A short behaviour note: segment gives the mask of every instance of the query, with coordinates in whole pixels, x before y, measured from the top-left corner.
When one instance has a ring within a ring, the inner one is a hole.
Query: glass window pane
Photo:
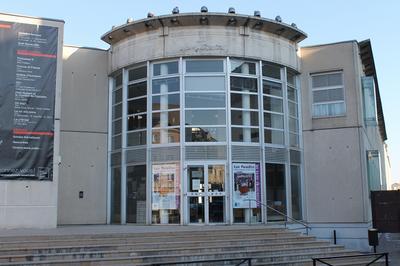
[[[152,93],[155,94],[163,94],[171,92],[178,92],[179,90],[179,78],[177,77],[173,77],[175,78],[170,78],[153,80],[152,83]]]
[[[297,93],[296,89],[289,87],[287,88],[288,94],[288,99],[293,101],[297,102]]]
[[[143,66],[138,68],[132,69],[129,70],[129,81],[131,81],[146,78],[147,76],[147,66]]]
[[[171,111],[169,112],[153,113],[152,116],[152,126],[155,127],[160,127],[175,126],[179,126],[180,124],[180,112],[178,111]],[[162,119],[168,119],[168,122],[164,123],[162,123]]]
[[[147,94],[147,82],[140,82],[142,83],[133,84],[129,85],[128,88],[128,98],[133,98],[137,97],[144,96]]]
[[[277,96],[283,97],[282,89],[282,85],[279,83],[269,81],[265,81],[264,79],[263,84],[263,93],[266,94]]]
[[[223,61],[221,60],[187,60],[186,63],[186,72],[190,73],[201,72],[224,72]]]
[[[156,64],[153,65],[153,76],[157,76],[164,75],[174,74],[178,73],[178,63],[177,61],[175,62],[168,62],[164,63]]]
[[[122,74],[120,74],[116,76],[115,81],[115,86],[117,87],[122,86]]]
[[[120,103],[112,107],[112,115],[113,119],[116,119],[121,117],[122,115],[122,103]]]
[[[185,98],[185,107],[188,108],[206,108],[219,107],[224,108],[225,106],[226,99],[225,98],[225,93],[186,93]]]
[[[277,79],[281,79],[281,70],[280,66],[275,65],[273,64],[267,63],[263,63],[262,68],[262,72],[263,76],[264,76]]]
[[[173,128],[171,129],[153,129],[152,132],[152,143],[155,144],[161,144],[174,143],[178,143],[180,140],[180,129],[178,128]]]
[[[344,95],[343,88],[337,88],[333,89],[319,90],[313,91],[313,102],[315,103],[330,102],[335,101],[339,101],[344,100]]]
[[[112,150],[120,149],[122,146],[122,136],[120,135],[116,135],[118,136],[114,136],[112,139]]]
[[[291,133],[289,135],[289,142],[291,147],[299,147],[299,135]]]
[[[285,172],[285,164],[274,164],[266,163],[266,170],[265,177],[266,175],[267,197],[267,204],[274,209],[286,214],[286,195]],[[279,221],[286,220],[286,218],[269,209],[268,209],[267,213],[268,221]]]
[[[112,95],[113,95],[112,99],[113,97],[113,104],[117,104],[116,103],[122,102],[122,89],[117,89],[119,90],[113,91]]]
[[[225,110],[187,110],[186,113],[186,125],[225,125],[226,123],[226,114]]]
[[[344,102],[339,102],[341,103],[323,104],[314,104],[313,107],[313,116],[316,117],[322,117],[337,116],[344,115],[345,113],[345,109]]]
[[[296,105],[296,103],[288,102],[289,115],[294,117],[298,117],[297,103]]]
[[[240,128],[232,127],[231,129],[232,141],[237,142],[259,142],[259,129],[251,128]]]
[[[142,114],[138,115],[128,116],[128,131],[133,130],[141,129],[145,129],[146,127],[147,122],[147,118],[146,114]]]
[[[291,71],[287,71],[287,83],[293,86],[297,85],[296,84],[296,75],[295,73]]]
[[[321,87],[336,86],[343,86],[342,73],[330,73],[328,74],[324,74],[312,76],[312,87],[315,88]]]
[[[155,110],[160,110],[175,109],[179,109],[180,105],[180,95],[178,94],[167,94],[169,95],[153,96],[152,99],[152,109]]]
[[[264,139],[265,143],[278,144],[284,144],[284,135],[283,131],[282,131],[266,129],[264,131]]]
[[[128,133],[127,136],[127,146],[131,146],[144,145],[146,144],[146,131],[144,130],[145,131],[132,132]]]
[[[226,91],[225,88],[225,77],[221,76],[209,77],[203,76],[205,77],[185,77],[185,90],[188,91]]]
[[[122,131],[122,119],[118,119],[120,120],[117,120],[113,122],[112,123],[112,135],[120,134]]]
[[[264,110],[278,112],[283,113],[283,100],[278,98],[274,98],[266,96],[264,96],[263,99],[264,106]]]
[[[231,96],[231,107],[235,108],[252,109],[258,109],[258,96],[256,95],[242,94],[232,93]]]
[[[264,125],[265,127],[283,129],[284,127],[284,119],[283,115],[270,113],[264,113]]]
[[[244,111],[236,110],[232,110],[231,113],[231,124],[234,125],[253,126],[258,126],[259,124],[258,116],[258,112],[250,111]]]
[[[128,114],[133,114],[137,113],[146,112],[147,108],[147,98],[139,98],[141,99],[137,99],[128,101]]]
[[[111,223],[120,223],[121,221],[121,169],[119,168],[112,168],[111,173]]]
[[[232,60],[230,61],[231,65],[231,72],[234,73],[248,74],[255,75],[256,73],[256,64],[251,62],[245,62],[237,60]]]
[[[302,199],[301,186],[301,182],[300,167],[296,165],[292,165],[290,166],[291,172],[291,191],[292,211],[292,216],[294,219],[301,220],[302,218]]]
[[[234,77],[231,77],[231,89],[232,91],[249,92],[257,93],[258,89],[257,83],[257,79],[255,78]]]
[[[186,128],[185,137],[186,142],[222,142],[226,141],[226,129],[224,128],[210,127],[188,127],[190,128]]]
[[[127,170],[126,191],[126,218],[128,223],[134,223],[145,224],[146,222],[146,165],[138,165],[136,166],[128,166],[126,172]]]
[[[289,131],[296,132],[298,132],[299,131],[298,120],[293,118],[289,118]]]

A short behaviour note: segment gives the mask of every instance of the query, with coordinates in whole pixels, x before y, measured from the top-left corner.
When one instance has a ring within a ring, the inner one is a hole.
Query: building
[[[337,230],[339,242],[353,247],[366,248],[367,229],[371,226],[369,190],[386,189],[385,143],[386,134],[378,83],[370,41],[350,41],[306,47],[298,44],[308,36],[294,24],[288,25],[278,17],[274,20],[263,18],[256,11],[253,16],[236,14],[232,8],[229,13],[212,13],[203,8],[201,12],[182,14],[176,8],[171,15],[153,16],[114,27],[101,38],[111,46],[108,50],[63,45],[58,50],[62,57],[62,71],[58,85],[61,89],[56,98],[60,106],[60,128],[55,128],[55,148],[54,177],[52,182],[6,180],[0,183],[4,192],[0,227],[53,227],[59,224],[195,224],[278,223],[287,219],[266,205],[295,219],[305,221],[313,228],[312,233],[322,238],[331,238],[332,230]],[[45,20],[18,17],[2,14],[0,19],[34,24]],[[28,190],[30,196],[19,200],[23,209],[18,210],[11,202]],[[51,210],[46,209],[50,200],[54,204]],[[36,209],[26,216],[25,209]],[[51,219],[41,215],[41,211],[48,213]],[[38,195],[51,194],[51,199]]]

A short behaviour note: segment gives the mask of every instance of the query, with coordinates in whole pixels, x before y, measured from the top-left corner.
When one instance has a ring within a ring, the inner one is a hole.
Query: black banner
[[[53,174],[54,121],[57,56],[58,28],[47,26],[0,21],[0,179],[15,180],[27,179],[32,180],[53,180]]]

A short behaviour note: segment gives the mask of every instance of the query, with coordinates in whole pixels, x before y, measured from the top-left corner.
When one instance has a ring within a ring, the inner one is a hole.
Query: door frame
[[[224,160],[217,160],[203,161],[189,160],[191,161],[186,161],[184,165],[182,197],[183,199],[183,224],[188,225],[224,225],[228,224],[229,219],[228,218],[230,204],[229,203],[230,197],[228,197],[230,189],[230,184],[227,171],[227,162]],[[189,186],[188,181],[188,171],[189,167],[193,166],[204,167],[204,184],[208,184],[208,165],[220,165],[224,166],[224,192],[210,192],[207,187],[203,193],[202,197],[204,197],[204,223],[190,223],[190,207],[188,201],[190,196],[188,190]],[[224,222],[220,223],[209,223],[209,202],[207,198],[211,196],[220,196],[224,197]],[[216,195],[212,193],[218,194]]]

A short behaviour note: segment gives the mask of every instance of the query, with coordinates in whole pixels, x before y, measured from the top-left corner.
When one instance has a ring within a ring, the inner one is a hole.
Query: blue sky
[[[208,7],[209,11],[226,12],[230,6],[235,7],[237,13],[244,14],[253,14],[253,10],[260,10],[263,17],[270,18],[280,15],[285,23],[296,23],[299,28],[307,33],[309,37],[300,45],[308,45],[349,40],[358,40],[371,39],[378,76],[385,117],[393,177],[400,183],[400,139],[398,135],[400,131],[400,124],[397,117],[400,105],[397,101],[400,97],[400,84],[396,78],[399,73],[400,53],[398,47],[400,43],[400,1],[396,0],[377,1],[343,0],[319,1],[304,0],[298,1],[280,0],[224,1],[220,0],[198,1],[173,1],[167,0],[137,1],[115,0],[111,1],[71,0],[66,1],[44,0],[0,0],[0,12],[13,13],[42,17],[62,19],[66,22],[65,27],[65,43],[74,45],[107,48],[108,46],[100,40],[100,36],[110,29],[112,25],[119,25],[125,23],[127,18],[140,19],[145,17],[149,11],[157,15],[170,13],[174,6],[178,6],[181,12],[188,12],[199,11],[200,7],[204,5]]]

